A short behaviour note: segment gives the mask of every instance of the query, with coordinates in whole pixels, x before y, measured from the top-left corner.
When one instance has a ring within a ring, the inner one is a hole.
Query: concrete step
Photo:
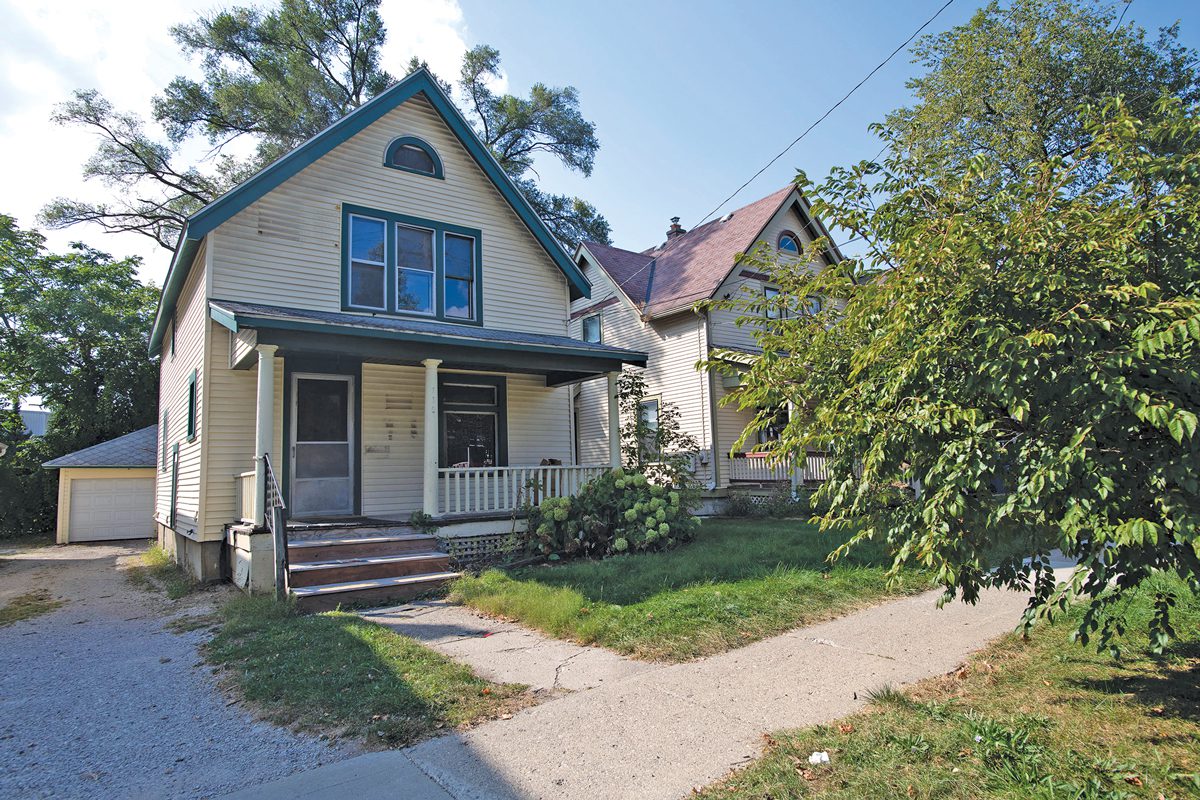
[[[299,608],[305,611],[320,611],[331,610],[341,606],[378,604],[407,600],[429,593],[443,586],[448,582],[461,576],[459,572],[437,572],[386,578],[327,584],[295,588],[291,590]]]
[[[372,556],[385,556],[434,551],[438,549],[437,538],[426,534],[407,533],[392,535],[364,535],[293,540],[289,540],[288,546],[289,562],[294,564],[360,558]]]
[[[371,556],[289,564],[289,585],[293,587],[304,587],[419,574],[440,573],[450,569],[450,558],[448,554],[435,551],[428,551],[382,556]]]

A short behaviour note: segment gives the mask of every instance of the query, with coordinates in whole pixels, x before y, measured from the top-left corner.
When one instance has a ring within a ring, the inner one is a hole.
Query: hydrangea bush
[[[699,522],[691,512],[693,494],[689,489],[651,482],[644,474],[619,468],[606,472],[588,484],[574,497],[550,498],[529,509],[526,542],[529,549],[544,554],[596,557],[621,553],[668,549],[693,538]]]

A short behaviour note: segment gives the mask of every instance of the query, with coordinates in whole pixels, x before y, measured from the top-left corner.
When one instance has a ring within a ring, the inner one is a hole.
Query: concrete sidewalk
[[[937,591],[893,601],[826,623],[801,629],[700,661],[676,665],[633,664],[625,674],[619,660],[601,664],[604,680],[581,678],[571,683],[594,685],[466,732],[438,738],[398,752],[366,756],[318,769],[236,796],[242,798],[410,797],[464,800],[478,798],[680,798],[760,755],[763,733],[831,721],[857,711],[866,701],[866,693],[885,684],[898,685],[949,672],[989,640],[1015,628],[1025,604],[1025,595],[990,590],[974,608],[957,603],[936,610]],[[440,649],[459,648],[459,657],[490,676],[545,686],[548,679],[543,665],[523,680],[499,647],[471,629],[500,623],[467,619],[463,608],[407,616],[391,609],[397,629],[426,617],[425,641]],[[538,634],[518,629],[509,640],[527,653],[539,649]]]

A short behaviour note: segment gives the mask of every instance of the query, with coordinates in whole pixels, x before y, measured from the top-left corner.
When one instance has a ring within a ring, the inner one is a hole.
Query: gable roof
[[[129,468],[152,467],[156,466],[157,444],[157,425],[151,425],[144,428],[102,443],[70,453],[46,462],[42,466],[46,468],[92,467],[115,468]]]
[[[403,103],[419,94],[424,96],[498,190],[566,278],[573,298],[590,296],[590,284],[440,87],[427,69],[421,68],[359,107],[189,217],[180,236],[164,286],[151,335],[150,349],[153,354],[161,347],[164,333],[200,243],[208,233]]]
[[[661,317],[690,307],[697,301],[712,297],[736,265],[735,259],[754,245],[769,222],[797,190],[791,184],[720,218],[697,227],[663,244],[639,253],[588,241],[582,246],[647,318]],[[818,235],[828,235],[823,227],[809,213],[802,197],[797,197],[798,210],[803,220],[813,220],[818,227]]]

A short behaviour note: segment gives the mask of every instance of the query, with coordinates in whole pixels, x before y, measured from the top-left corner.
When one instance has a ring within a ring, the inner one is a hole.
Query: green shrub
[[[725,511],[728,516],[746,518],[758,518],[764,516],[764,510],[762,506],[754,501],[749,493],[742,491],[735,491],[729,493]]]
[[[652,483],[644,474],[618,469],[608,471],[589,483],[574,497],[548,498],[538,506],[529,508],[525,542],[527,549],[544,554],[596,557],[618,553],[668,549],[694,537],[698,521],[691,512],[695,497],[692,490]]]

